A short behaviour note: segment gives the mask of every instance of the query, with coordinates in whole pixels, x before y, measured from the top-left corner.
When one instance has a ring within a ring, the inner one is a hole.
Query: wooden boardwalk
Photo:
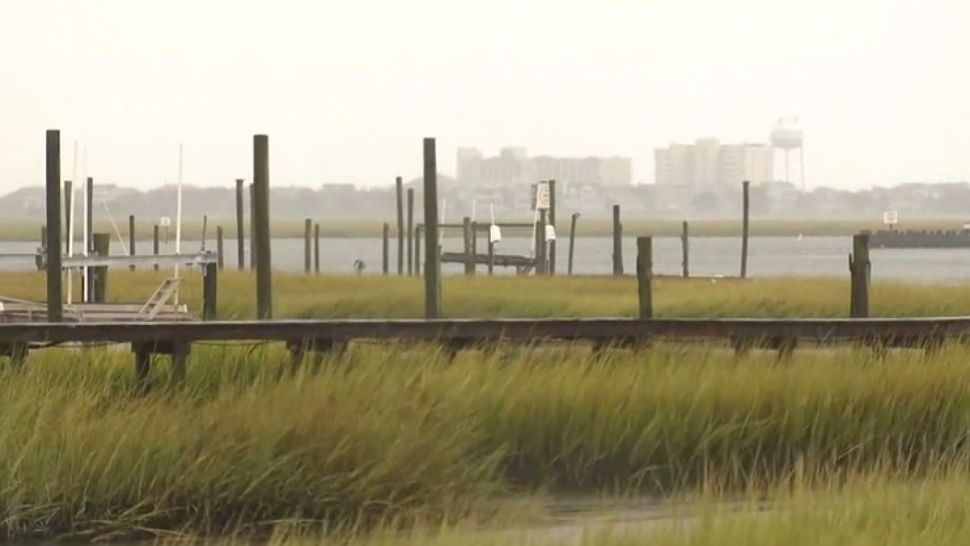
[[[725,318],[721,319],[651,319],[597,318],[563,319],[411,319],[389,320],[356,319],[186,322],[176,321],[128,322],[0,323],[0,344],[21,343],[40,346],[69,342],[160,343],[190,343],[196,341],[216,341],[345,342],[356,339],[417,341],[469,344],[507,340],[521,342],[549,340],[586,341],[601,343],[644,343],[659,339],[698,341],[710,340],[749,340],[770,346],[774,342],[789,340],[816,343],[877,342],[895,346],[909,346],[951,338],[970,338],[970,317],[940,317],[936,318],[889,318],[855,319],[834,318],[778,319]]]

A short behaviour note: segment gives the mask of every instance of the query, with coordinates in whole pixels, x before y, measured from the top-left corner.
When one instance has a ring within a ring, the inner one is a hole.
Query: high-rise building
[[[659,148],[655,150],[655,180],[657,184],[702,187],[711,187],[719,185],[734,185],[746,179],[756,184],[773,181],[773,150],[766,144],[755,143],[733,144],[721,144],[715,139],[699,139],[692,145],[672,144],[667,148]]]
[[[494,185],[531,183],[542,180],[553,180],[567,184],[585,184],[611,186],[631,185],[632,181],[632,159],[624,157],[607,157],[565,158],[546,156],[529,157],[525,148],[503,148],[498,156],[484,157],[480,151],[474,148],[459,148],[457,156],[457,178],[460,183]]]

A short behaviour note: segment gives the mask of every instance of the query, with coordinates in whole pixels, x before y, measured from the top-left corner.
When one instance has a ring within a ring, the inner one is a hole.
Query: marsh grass
[[[638,312],[636,278],[588,277],[453,277],[443,280],[443,311],[446,317],[633,317]],[[662,278],[654,281],[654,310],[657,317],[847,317],[849,282],[843,279],[782,278],[741,280],[675,279]],[[419,278],[371,276],[320,276],[274,272],[274,310],[277,318],[415,318],[423,316],[423,281]],[[873,316],[949,316],[970,314],[970,291],[958,284],[933,285],[876,281],[872,286],[870,311]],[[219,316],[228,319],[251,318],[255,315],[255,279],[251,273],[226,270],[219,274]],[[109,273],[108,296],[110,301],[143,303],[170,272],[130,271],[114,269]],[[0,273],[0,291],[2,295],[40,301],[45,298],[45,277],[38,273]],[[193,310],[201,309],[201,276],[194,270],[183,275],[182,298]]]
[[[355,343],[344,355],[327,357],[319,373],[289,373],[289,357],[281,346],[198,345],[190,358],[188,379],[182,389],[166,387],[169,370],[160,363],[152,369],[154,389],[145,396],[134,390],[130,354],[110,347],[90,350],[54,349],[31,354],[23,372],[0,372],[0,532],[11,538],[66,536],[81,538],[164,536],[176,531],[195,534],[268,533],[283,524],[303,531],[345,527],[363,529],[390,521],[395,527],[489,517],[497,498],[558,492],[676,495],[693,491],[764,493],[791,483],[836,484],[852,476],[874,471],[907,479],[930,475],[939,467],[966,468],[970,427],[970,373],[967,349],[949,345],[930,359],[917,352],[891,353],[882,360],[854,349],[798,353],[784,365],[759,352],[738,360],[719,348],[658,346],[646,353],[615,349],[595,355],[582,346],[565,345],[462,352],[451,361],[436,347]]]

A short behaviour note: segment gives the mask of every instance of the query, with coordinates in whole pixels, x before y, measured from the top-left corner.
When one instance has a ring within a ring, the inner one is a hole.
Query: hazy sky
[[[178,143],[185,145],[185,182],[205,185],[230,184],[235,177],[251,178],[251,135],[269,133],[273,185],[317,185],[329,181],[382,186],[398,174],[415,177],[421,173],[421,137],[437,136],[440,170],[453,173],[456,146],[473,144],[492,154],[503,145],[523,145],[536,155],[632,155],[636,182],[653,182],[653,148],[708,135],[727,141],[764,141],[777,117],[799,115],[805,134],[808,185],[864,187],[916,180],[970,180],[970,1],[821,0],[519,1],[105,0],[0,0],[0,192],[43,182],[43,130],[61,128],[65,178],[71,174],[73,141],[88,147],[89,172],[101,181],[147,187],[176,179]]]

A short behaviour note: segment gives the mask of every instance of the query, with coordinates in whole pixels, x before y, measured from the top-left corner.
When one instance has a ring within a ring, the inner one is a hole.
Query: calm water
[[[851,237],[755,237],[750,240],[748,275],[759,277],[786,276],[847,276]],[[970,280],[970,249],[872,249],[873,278],[932,282]],[[321,242],[321,270],[330,273],[353,273],[353,263],[360,258],[365,264],[365,273],[380,272],[382,244],[381,238],[323,238]],[[698,237],[690,241],[691,273],[697,275],[738,275],[740,264],[740,240],[735,237]],[[610,274],[612,243],[609,237],[583,237],[576,240],[574,272],[578,274]],[[656,274],[681,274],[681,256],[680,240],[674,237],[654,238],[654,270]],[[274,239],[272,253],[274,268],[297,271],[303,268],[303,239]],[[531,246],[528,238],[508,238],[500,242],[497,253],[528,254]],[[29,253],[36,249],[36,242],[0,242],[0,253]],[[635,267],[635,237],[627,237],[623,246],[625,272],[632,273]],[[559,240],[557,270],[565,273],[568,253],[568,240]],[[2,268],[28,270],[34,268],[32,259],[4,260]],[[226,240],[226,267],[235,267],[237,258],[235,240]],[[461,241],[456,238],[445,238],[444,250],[461,251]],[[183,242],[183,252],[199,251],[199,242]],[[391,269],[396,270],[396,239],[391,240]],[[445,273],[460,273],[462,266],[458,264],[445,264]],[[163,244],[162,253],[174,251],[174,243]],[[121,245],[112,241],[112,253],[121,252]],[[150,242],[141,242],[138,250],[150,248]],[[483,239],[478,245],[483,251],[486,246]],[[499,270],[510,275],[513,270]]]

